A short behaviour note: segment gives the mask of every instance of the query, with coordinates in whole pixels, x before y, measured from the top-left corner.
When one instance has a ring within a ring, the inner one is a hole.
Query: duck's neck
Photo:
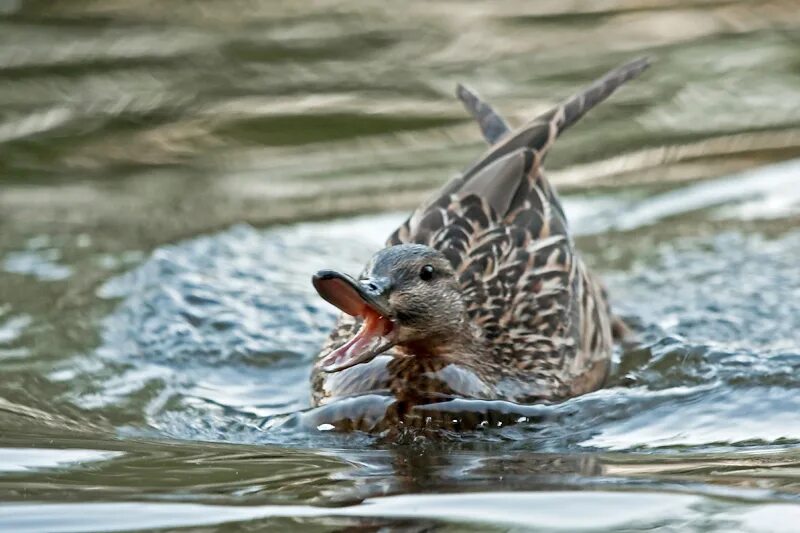
[[[436,359],[457,363],[464,366],[477,369],[488,359],[486,342],[478,330],[465,321],[463,327],[455,329],[451,334],[410,341],[397,346],[399,351],[408,356]]]

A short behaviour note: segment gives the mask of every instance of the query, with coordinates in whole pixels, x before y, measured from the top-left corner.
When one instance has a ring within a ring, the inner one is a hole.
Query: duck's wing
[[[538,154],[541,161],[558,136],[575,123],[587,112],[608,97],[618,88],[626,82],[636,77],[650,65],[649,58],[639,58],[614,69],[549,111],[537,117],[506,137],[503,141],[494,146],[486,153],[463,174],[462,178],[468,180],[481,170],[498,159],[520,148],[526,147]]]
[[[566,233],[566,220],[556,194],[547,181],[538,179],[544,158],[558,135],[574,123],[590,109],[605,99],[623,84],[643,71],[650,64],[646,58],[640,58],[612,70],[584,89],[512,133],[507,134],[461,175],[450,180],[434,195],[415,210],[405,223],[388,238],[388,245],[412,242],[428,244],[450,226],[467,205],[459,205],[474,195],[485,207],[477,208],[472,200],[468,201],[470,213],[475,214],[478,208],[485,219],[491,210],[499,219],[526,228],[533,235],[546,235],[555,232]],[[479,120],[482,124],[496,122],[495,117],[501,121],[496,113],[487,106],[475,116],[486,116],[488,122]],[[530,207],[538,207],[539,217]],[[478,104],[471,104],[475,109],[479,109]],[[530,206],[521,212],[526,203]]]
[[[481,99],[479,95],[469,88],[461,84],[457,84],[456,95],[467,110],[478,123],[485,140],[491,145],[496,143],[507,134],[510,132],[510,128],[502,117],[493,109],[491,105]]]

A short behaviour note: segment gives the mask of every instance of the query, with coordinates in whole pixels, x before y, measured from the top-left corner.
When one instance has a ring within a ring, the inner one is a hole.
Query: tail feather
[[[485,139],[490,144],[494,144],[510,132],[510,128],[502,117],[493,109],[491,105],[484,101],[473,91],[462,84],[458,84],[456,91],[457,96],[467,110],[478,123]]]
[[[638,75],[650,65],[649,58],[639,58],[610,71],[587,87],[554,108],[534,119],[514,132],[506,135],[503,141],[496,144],[481,158],[463,173],[463,178],[467,180],[489,164],[511,152],[524,147],[528,148],[536,154],[540,163],[557,137],[565,130],[576,122],[591,109],[612,94],[617,88]]]

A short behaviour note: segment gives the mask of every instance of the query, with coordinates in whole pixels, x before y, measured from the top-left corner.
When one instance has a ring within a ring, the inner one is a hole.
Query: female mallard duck
[[[609,370],[614,330],[620,328],[611,314],[604,290],[576,253],[557,194],[542,173],[542,161],[558,135],[624,83],[641,73],[649,63],[641,58],[613,70],[565,102],[512,133],[492,108],[461,86],[458,95],[475,118],[492,148],[461,175],[452,179],[389,237],[387,247],[375,254],[357,279],[332,270],[319,271],[312,279],[318,294],[343,312],[315,364],[312,372],[313,400],[317,406],[337,398],[367,394],[390,394],[396,399],[412,403],[435,402],[445,398],[497,399],[523,403],[560,400],[601,388]]]

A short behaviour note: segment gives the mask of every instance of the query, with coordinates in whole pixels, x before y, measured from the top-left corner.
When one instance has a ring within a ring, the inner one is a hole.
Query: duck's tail
[[[489,151],[464,173],[463,178],[467,180],[479,171],[498,159],[520,148],[527,148],[533,151],[541,162],[557,137],[564,131],[576,122],[591,109],[611,95],[614,91],[626,82],[636,77],[650,65],[649,58],[638,58],[610,71],[590,85],[547,112],[539,116],[513,132],[507,133],[503,131],[502,140],[486,133],[485,123],[505,125],[504,122],[491,107],[470,92],[465,99],[463,86],[459,87],[459,96],[481,125],[482,131],[489,142],[496,142]],[[489,130],[492,134],[502,130],[495,127]]]
[[[459,99],[478,124],[484,137],[489,144],[494,144],[511,131],[505,120],[495,111],[491,105],[481,99],[479,95],[469,88],[459,83],[456,90],[456,94]]]

